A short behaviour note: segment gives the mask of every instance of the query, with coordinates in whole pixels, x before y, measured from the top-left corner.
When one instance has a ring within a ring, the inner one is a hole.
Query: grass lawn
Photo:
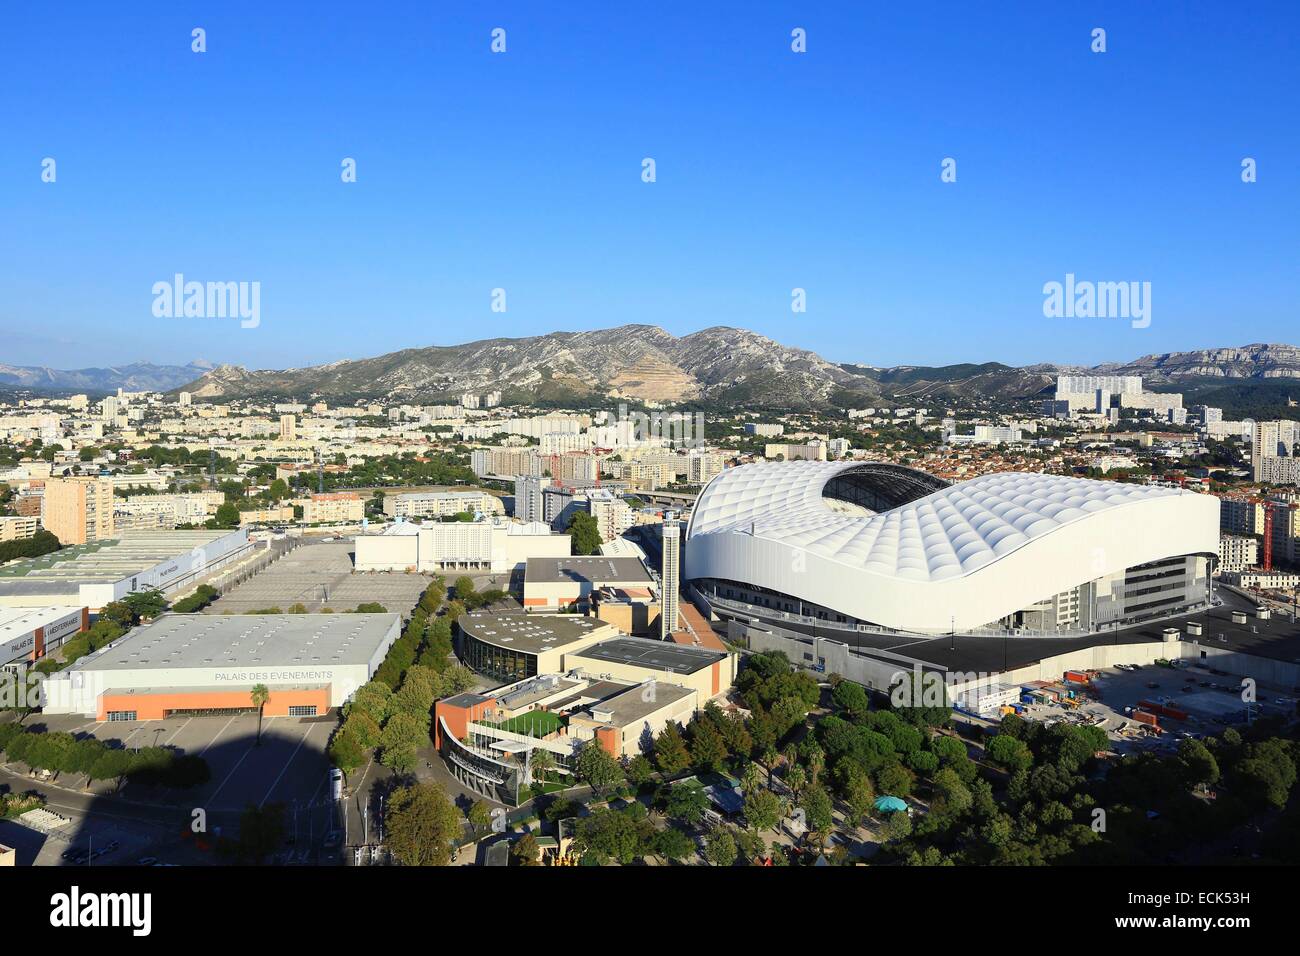
[[[497,722],[491,725],[498,728],[516,733],[541,738],[560,729],[563,725],[560,717],[548,711],[532,711],[501,722]]]

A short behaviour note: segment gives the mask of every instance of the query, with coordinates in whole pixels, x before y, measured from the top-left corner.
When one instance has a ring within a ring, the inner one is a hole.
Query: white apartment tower
[[[681,568],[681,535],[679,522],[672,516],[666,514],[663,526],[661,590],[661,635],[667,641],[672,633],[680,630],[679,615],[679,592]]]

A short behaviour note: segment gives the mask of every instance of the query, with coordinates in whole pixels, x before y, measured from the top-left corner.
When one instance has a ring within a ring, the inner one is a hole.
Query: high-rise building
[[[515,478],[515,496],[514,509],[515,517],[526,523],[544,521],[543,482],[539,477],[522,475]]]
[[[297,437],[297,433],[296,416],[292,414],[282,414],[280,417],[280,441],[295,441]]]
[[[663,527],[661,589],[661,633],[663,638],[667,640],[673,632],[680,630],[679,599],[679,590],[681,570],[681,535],[679,522],[673,517],[665,515]]]
[[[178,400],[179,406],[184,407],[192,406],[192,394],[186,390],[179,393]]]
[[[1255,482],[1272,480],[1268,476],[1272,466],[1268,459],[1292,456],[1295,445],[1300,441],[1300,422],[1282,420],[1267,422],[1257,422],[1254,426],[1252,461]]]
[[[634,524],[635,520],[631,507],[622,499],[603,489],[591,491],[588,495],[588,510],[596,522],[603,542],[613,541]]]
[[[42,510],[42,525],[65,545],[80,544],[112,538],[114,532],[113,509],[113,484],[111,480],[87,477],[51,478],[45,482]]]

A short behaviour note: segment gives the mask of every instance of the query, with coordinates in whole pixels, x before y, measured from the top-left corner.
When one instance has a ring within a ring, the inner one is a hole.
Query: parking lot
[[[1094,722],[1106,732],[1117,752],[1174,746],[1187,736],[1219,735],[1227,726],[1244,726],[1247,714],[1240,679],[1231,675],[1217,675],[1199,664],[1174,668],[1148,665],[1131,670],[1112,668],[1102,670],[1092,684],[1101,699],[1086,698],[1077,709],[1055,704],[1030,704],[1026,717],[1051,724],[1062,720],[1078,723]],[[1252,709],[1252,718],[1295,714],[1295,701],[1286,690],[1261,685],[1257,690],[1258,702]],[[1143,700],[1172,706],[1187,713],[1187,721],[1159,717],[1162,734],[1152,735],[1131,714]]]
[[[252,712],[226,716],[178,716],[159,721],[131,721],[97,722],[83,718],[48,717],[45,721],[51,730],[67,730],[91,735],[107,743],[133,748],[160,746],[203,757],[212,773],[208,784],[188,790],[178,791],[126,784],[122,796],[149,802],[178,802],[220,813],[241,811],[248,804],[284,803],[287,807],[315,805],[327,796],[328,761],[324,750],[337,720],[332,713],[322,717],[268,717],[263,720],[261,743],[257,744],[257,715]]]
[[[277,607],[286,612],[296,604],[302,604],[312,613],[327,607],[337,612],[353,610],[361,603],[377,602],[390,611],[404,614],[413,607],[432,578],[426,574],[370,573],[353,573],[353,542],[349,539],[328,541],[307,541],[254,576],[225,593],[204,611],[209,614],[240,613]]]

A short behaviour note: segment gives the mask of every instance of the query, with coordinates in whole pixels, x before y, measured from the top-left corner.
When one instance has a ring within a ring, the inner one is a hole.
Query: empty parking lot
[[[311,613],[327,607],[335,611],[349,611],[364,603],[377,602],[390,611],[405,614],[413,607],[432,578],[426,574],[370,573],[353,573],[353,542],[345,539],[337,541],[307,542],[223,595],[205,610],[208,614],[243,613],[275,607],[287,612],[294,605],[301,604]]]

